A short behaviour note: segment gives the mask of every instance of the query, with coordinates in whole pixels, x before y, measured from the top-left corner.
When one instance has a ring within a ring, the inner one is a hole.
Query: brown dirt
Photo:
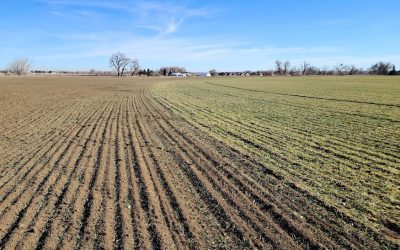
[[[340,248],[371,249],[395,247],[364,227],[330,207],[271,170],[230,147],[200,132],[196,125],[178,116],[169,108],[168,104],[153,98],[150,87],[160,79],[129,79],[76,77],[38,78],[0,78],[0,209],[0,249],[72,249],[105,248],[125,249],[150,248],[156,249],[253,248],[265,249]]]

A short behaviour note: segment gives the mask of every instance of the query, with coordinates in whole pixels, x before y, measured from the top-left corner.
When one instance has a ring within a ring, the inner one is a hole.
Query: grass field
[[[29,248],[41,249],[134,248],[232,248],[289,249],[316,248],[395,249],[400,245],[400,77],[352,77],[305,77],[148,79],[138,78],[64,77],[0,78],[0,249]]]

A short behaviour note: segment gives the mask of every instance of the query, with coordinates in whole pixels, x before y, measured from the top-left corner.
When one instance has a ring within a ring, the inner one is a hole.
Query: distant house
[[[211,74],[208,72],[202,72],[195,74],[200,77],[211,77]]]
[[[170,76],[175,77],[184,77],[188,76],[184,73],[174,72],[170,74]]]

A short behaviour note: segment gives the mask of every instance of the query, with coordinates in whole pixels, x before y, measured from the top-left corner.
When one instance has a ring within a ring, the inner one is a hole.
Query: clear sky
[[[109,70],[108,59],[113,52],[120,51],[133,58],[138,58],[142,67],[155,69],[161,66],[183,66],[192,71],[206,71],[212,68],[222,71],[245,70],[262,70],[272,68],[274,60],[290,60],[293,66],[305,60],[319,67],[330,67],[340,63],[353,64],[366,68],[380,60],[393,62],[400,69],[400,0],[293,0],[281,1],[257,0],[247,1],[223,0],[181,1],[175,0],[157,1],[123,0],[2,0],[0,7],[0,69],[6,68],[10,61],[21,56],[32,59],[34,69],[59,70],[87,70],[92,69]]]

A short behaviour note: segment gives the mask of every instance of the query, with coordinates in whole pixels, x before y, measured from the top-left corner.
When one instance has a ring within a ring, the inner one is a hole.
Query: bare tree
[[[131,71],[131,76],[136,75],[139,73],[140,67],[138,59],[133,59],[133,61],[132,59],[130,63]]]
[[[293,67],[289,70],[289,74],[294,76],[295,75],[300,75],[301,73],[301,71],[299,67]]]
[[[346,75],[348,73],[349,69],[350,68],[346,65],[342,64],[338,64],[335,68],[337,74],[340,75]]]
[[[124,54],[120,52],[116,52],[118,53],[113,54],[110,59],[110,67],[117,71],[117,75],[122,77],[125,70],[127,66],[130,62],[130,59]]]
[[[282,62],[278,60],[276,60],[275,63],[276,72],[277,74],[281,74],[282,72]]]
[[[307,73],[310,66],[310,63],[309,63],[305,61],[300,65],[300,70],[302,75],[306,75],[306,73]]]
[[[288,73],[290,65],[290,62],[289,61],[285,61],[283,64],[283,74],[287,75],[286,74]]]
[[[360,72],[360,68],[359,70],[355,65],[350,65],[348,68],[348,74],[351,75],[355,75],[359,73]]]
[[[20,58],[15,60],[10,64],[9,68],[10,72],[15,74],[18,75],[24,75],[29,73],[31,68],[31,63],[29,59],[25,58]]]
[[[312,75],[317,75],[321,74],[321,70],[317,67],[313,66],[310,66],[307,70],[307,74]]]

